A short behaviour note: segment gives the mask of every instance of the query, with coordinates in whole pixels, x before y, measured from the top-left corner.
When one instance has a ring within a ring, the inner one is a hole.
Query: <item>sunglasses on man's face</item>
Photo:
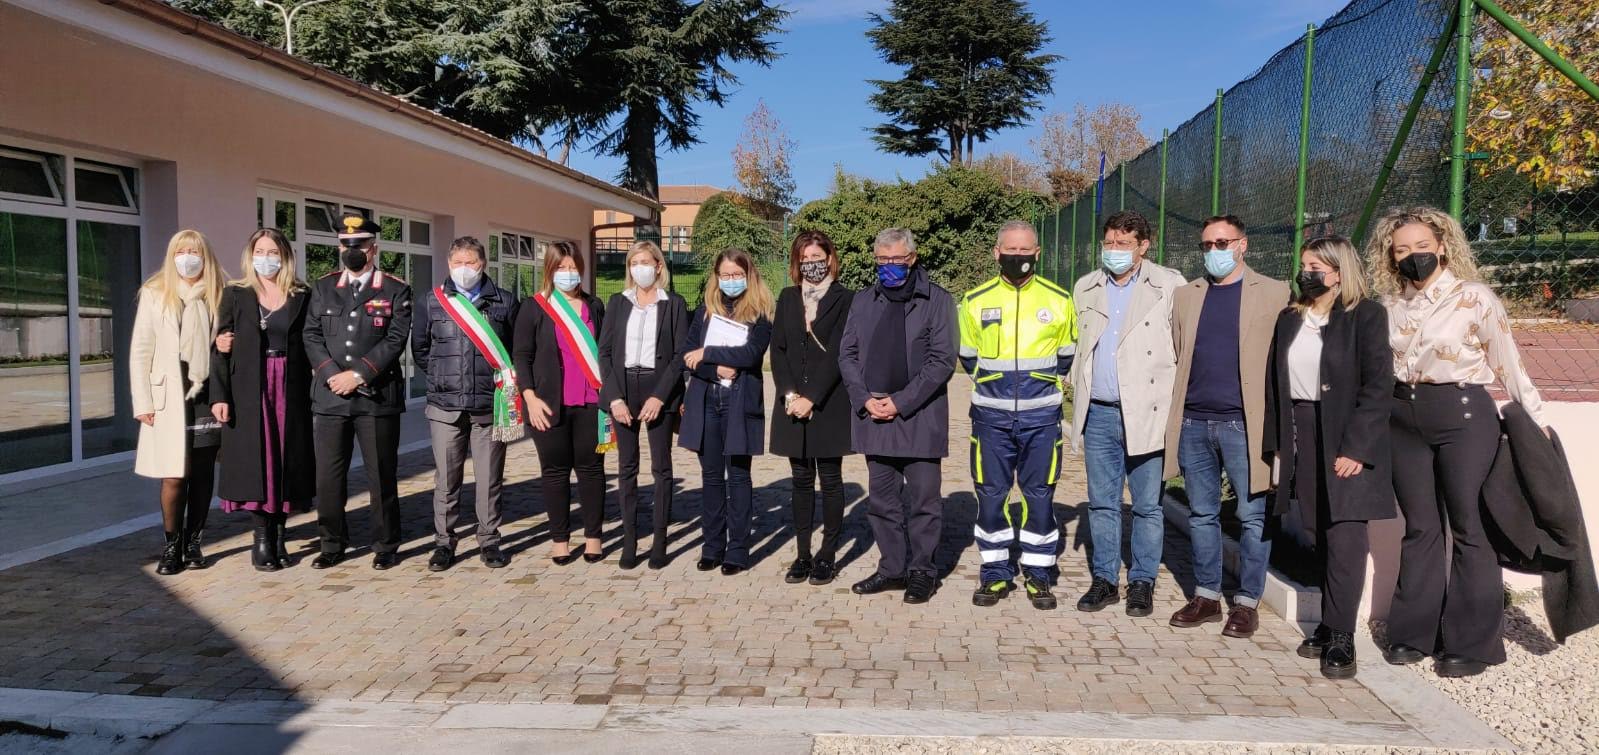
[[[1201,246],[1202,250],[1207,251],[1228,249],[1235,243],[1242,239],[1219,239],[1210,241],[1202,241]]]

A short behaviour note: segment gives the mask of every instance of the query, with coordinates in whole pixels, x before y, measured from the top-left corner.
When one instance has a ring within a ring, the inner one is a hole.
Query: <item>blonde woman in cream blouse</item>
[[[1396,664],[1414,663],[1432,655],[1439,676],[1468,677],[1503,661],[1501,572],[1478,510],[1481,489],[1498,447],[1500,428],[1497,406],[1485,388],[1496,382],[1541,425],[1547,426],[1538,392],[1525,371],[1501,301],[1479,276],[1473,254],[1458,221],[1441,210],[1423,207],[1391,212],[1377,225],[1367,250],[1374,287],[1387,306],[1395,379],[1395,401],[1391,423],[1394,490],[1406,522],[1397,585],[1389,617],[1386,661]],[[1446,531],[1452,544],[1447,573],[1438,567],[1445,559]]]

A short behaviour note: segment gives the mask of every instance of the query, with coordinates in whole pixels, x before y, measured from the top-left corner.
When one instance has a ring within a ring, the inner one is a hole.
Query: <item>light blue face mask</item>
[[[1116,276],[1122,275],[1132,268],[1134,261],[1134,254],[1131,250],[1105,249],[1102,252],[1102,265],[1106,271]]]
[[[1236,267],[1237,262],[1230,249],[1222,249],[1218,250],[1210,250],[1205,252],[1204,262],[1207,273],[1213,278],[1219,280],[1224,278],[1233,272]]]
[[[553,276],[553,282],[556,288],[564,292],[569,292],[575,290],[581,283],[581,274],[574,271],[556,271]]]
[[[730,297],[737,297],[743,294],[747,288],[747,279],[739,278],[741,279],[721,280],[718,281],[719,288],[722,293]]]

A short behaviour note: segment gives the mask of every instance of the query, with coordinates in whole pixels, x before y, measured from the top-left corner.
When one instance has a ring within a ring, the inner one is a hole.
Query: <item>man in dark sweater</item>
[[[1239,497],[1237,513],[1241,521],[1239,585],[1222,634],[1246,639],[1258,628],[1257,606],[1264,588],[1270,544],[1263,536],[1270,471],[1262,457],[1266,364],[1276,316],[1289,299],[1288,284],[1258,274],[1242,263],[1248,245],[1243,222],[1233,215],[1208,218],[1201,227],[1206,274],[1177,290],[1174,300],[1173,335],[1178,351],[1178,367],[1166,447],[1166,477],[1182,474],[1190,508],[1189,524],[1195,575],[1195,595],[1171,620],[1172,626],[1191,627],[1222,620],[1222,544],[1219,523],[1222,471]]]

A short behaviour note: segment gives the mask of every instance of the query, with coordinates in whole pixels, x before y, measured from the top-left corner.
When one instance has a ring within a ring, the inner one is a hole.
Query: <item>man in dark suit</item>
[[[359,441],[369,481],[370,501],[374,513],[373,568],[383,570],[395,565],[401,534],[397,487],[397,452],[406,390],[399,363],[410,333],[412,296],[408,284],[377,269],[379,224],[358,214],[342,218],[339,237],[343,270],[328,274],[312,284],[304,335],[307,354],[313,367],[312,403],[317,473],[317,509],[322,551],[311,567],[324,570],[342,561],[350,540],[346,518],[347,480],[353,441]]]

